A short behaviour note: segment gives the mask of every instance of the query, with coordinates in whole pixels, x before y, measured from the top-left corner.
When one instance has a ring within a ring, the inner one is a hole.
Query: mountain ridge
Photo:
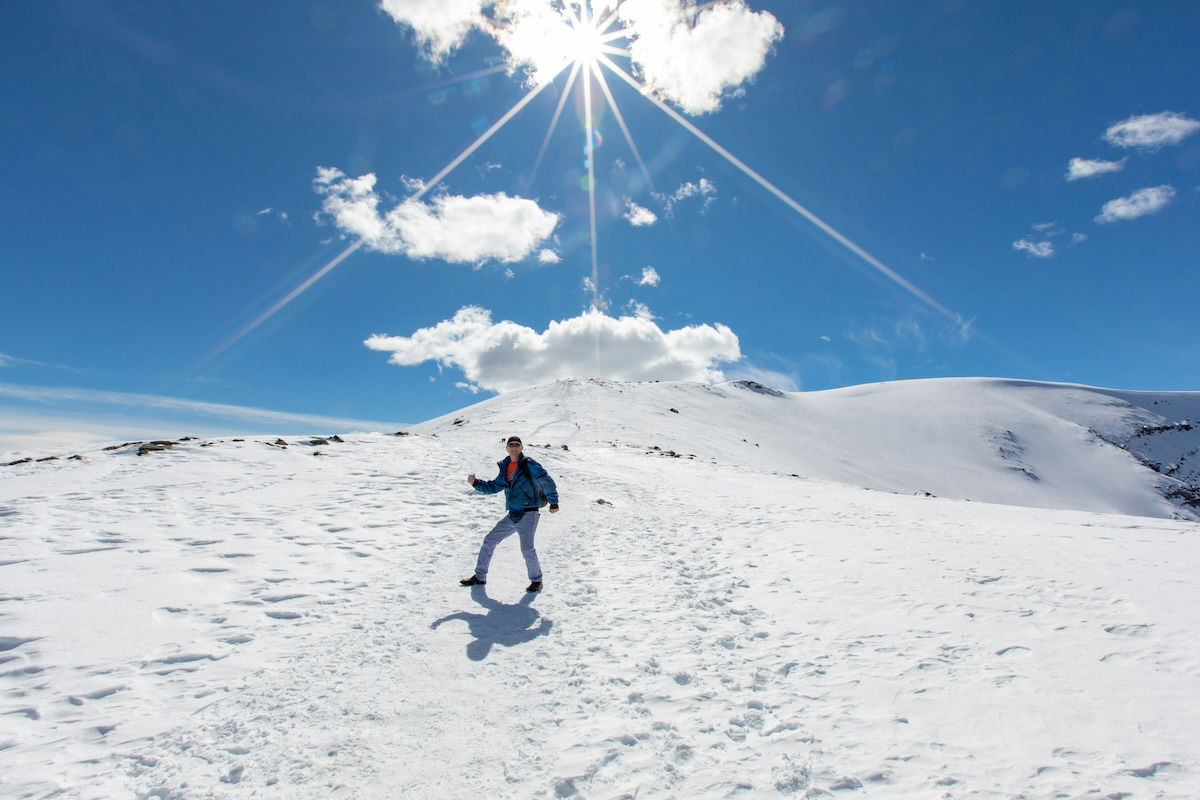
[[[1006,378],[949,378],[879,383],[814,392],[783,392],[753,381],[734,381],[716,385],[682,382],[624,382],[571,379],[500,395],[412,427],[413,433],[485,441],[518,432],[528,443],[579,446],[629,446],[710,458],[730,466],[779,472],[873,489],[1033,506],[1200,520],[1200,392],[1144,392]]]

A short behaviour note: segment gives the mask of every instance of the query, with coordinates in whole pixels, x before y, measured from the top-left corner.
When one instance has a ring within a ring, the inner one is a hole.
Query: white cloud
[[[1104,139],[1114,146],[1147,149],[1155,149],[1165,145],[1179,144],[1186,138],[1200,130],[1200,122],[1189,118],[1183,114],[1175,112],[1163,112],[1156,114],[1135,116],[1109,127],[1105,132]]]
[[[725,97],[737,96],[764,66],[768,52],[783,35],[783,26],[769,12],[752,12],[743,0],[716,0],[698,6],[693,0],[625,0],[618,11],[628,30],[631,67],[646,83],[650,91],[693,115],[717,111]],[[562,10],[547,0],[380,0],[379,7],[399,24],[411,29],[428,59],[439,62],[461,44],[473,29],[491,36],[507,50],[510,70],[525,69],[534,85],[547,82],[579,54],[580,40],[571,33]],[[592,2],[593,13],[602,14],[615,3],[602,0]]]
[[[635,300],[631,300],[626,304],[625,308],[631,315],[639,319],[651,321],[657,319],[648,306],[645,304]]]
[[[1033,241],[1027,238],[1022,238],[1012,243],[1013,250],[1024,251],[1037,258],[1048,258],[1054,255],[1054,247],[1052,242],[1048,241]]]
[[[1101,214],[1094,218],[1096,222],[1103,224],[1134,219],[1158,212],[1173,200],[1177,192],[1170,184],[1141,189],[1126,197],[1117,198],[1108,202],[1102,207]]]
[[[664,207],[668,215],[672,215],[674,207],[677,203],[695,197],[704,197],[702,212],[707,210],[716,199],[717,189],[715,183],[707,178],[702,178],[695,182],[686,182],[680,186],[671,195],[656,193],[655,197]]]
[[[542,249],[538,256],[539,263],[548,264],[553,264],[560,263],[561,259],[559,255],[554,251],[550,249]]]
[[[927,335],[919,322],[911,316],[897,321],[895,328],[897,340],[919,351],[924,351],[927,347]]]
[[[491,0],[380,0],[379,7],[398,23],[412,29],[418,42],[432,60],[441,60],[462,42],[471,29],[485,24],[482,10]]]
[[[655,268],[651,266],[643,267],[642,277],[638,280],[637,285],[642,286],[650,286],[655,287],[659,285],[661,279],[659,274]]]
[[[289,217],[288,212],[269,207],[257,212],[257,216],[269,216],[274,217],[285,223],[289,222]]]
[[[56,369],[77,373],[84,373],[92,371],[63,365],[22,358],[3,353],[0,353],[0,368],[11,367],[20,365]]]
[[[719,110],[723,97],[733,94],[760,71],[773,44],[783,36],[783,26],[769,12],[752,12],[742,0],[704,4],[698,12],[695,3],[680,0],[625,0],[618,13],[634,29],[629,48],[634,69],[654,93],[690,114],[702,114]]]
[[[570,63],[578,54],[578,39],[565,31],[562,13],[545,0],[501,0],[493,5],[493,18],[489,30],[510,55],[510,69],[521,67],[528,71],[530,83],[535,85],[545,83],[553,79],[565,64]]]
[[[1034,258],[1049,258],[1055,255],[1061,242],[1055,240],[1068,234],[1067,230],[1058,226],[1056,222],[1035,223],[1031,226],[1034,232],[1026,235],[1012,244],[1013,250],[1025,252]],[[1066,247],[1073,247],[1087,240],[1087,235],[1080,233],[1071,233]]]
[[[451,195],[436,196],[430,203],[411,199],[402,201],[385,214],[379,212],[380,197],[375,191],[376,176],[371,172],[353,179],[335,168],[318,167],[314,190],[323,196],[323,212],[345,233],[361,238],[369,248],[386,253],[398,253],[414,259],[435,258],[457,263],[475,263],[489,259],[509,263],[527,258],[551,235],[559,220],[558,216],[540,208],[535,201],[501,193],[468,197]]]
[[[965,345],[970,341],[973,335],[973,328],[975,321],[975,317],[969,320],[959,317],[951,331],[947,335],[951,342],[960,345]]]
[[[1101,159],[1091,160],[1076,157],[1070,160],[1066,177],[1067,182],[1120,171],[1124,168],[1127,158],[1119,161],[1109,161]]]
[[[649,209],[639,206],[631,200],[627,201],[624,217],[632,226],[639,227],[652,225],[657,221],[658,217]]]
[[[460,309],[453,318],[405,336],[373,335],[363,343],[370,349],[392,353],[388,362],[406,367],[432,360],[445,367],[458,367],[469,382],[488,390],[502,392],[570,377],[595,377],[619,380],[687,380],[713,382],[725,379],[717,364],[740,360],[738,337],[725,324],[695,325],[665,332],[653,321],[632,316],[612,317],[594,309],[568,320],[552,321],[543,333],[510,321],[493,322],[489,310],[471,306]]]
[[[402,426],[397,423],[330,417],[190,400],[171,397],[64,387],[48,387],[0,383],[0,398],[5,401],[0,418],[0,449],[60,446],[81,446],[90,442],[185,435],[228,435],[257,432],[277,435],[354,430],[390,431]]]
[[[707,197],[716,194],[716,188],[715,183],[706,178],[700,178],[698,182],[687,182],[681,185],[671,197],[672,201],[675,202],[699,195]]]

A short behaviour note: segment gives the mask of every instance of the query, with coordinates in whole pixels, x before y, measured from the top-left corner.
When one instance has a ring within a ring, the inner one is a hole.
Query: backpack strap
[[[528,458],[519,461],[519,469],[524,471],[535,491],[535,497],[539,502],[539,508],[544,507],[549,503],[548,499],[542,491],[540,486],[534,478],[528,465]]]

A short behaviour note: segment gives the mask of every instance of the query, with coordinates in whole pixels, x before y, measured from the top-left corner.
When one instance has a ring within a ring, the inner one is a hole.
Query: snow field
[[[531,451],[560,483],[564,510],[543,517],[537,537],[548,590],[530,596],[515,537],[498,548],[487,587],[461,589],[483,535],[501,514],[501,501],[470,492],[465,473],[488,474],[500,448],[489,431],[457,438],[355,436],[339,446],[277,450],[253,441],[137,457],[95,455],[86,462],[9,468],[0,483],[0,796],[23,798],[422,798],[446,794],[517,798],[858,796],[883,797],[1193,797],[1200,791],[1193,702],[1200,691],[1200,592],[1192,574],[1198,548],[1195,523],[1074,511],[1039,510],[873,492],[727,464],[648,455],[642,450],[572,444],[571,450]]]

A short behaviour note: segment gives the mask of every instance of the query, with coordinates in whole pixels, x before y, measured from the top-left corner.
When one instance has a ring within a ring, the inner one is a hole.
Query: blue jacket
[[[485,494],[493,494],[503,490],[506,495],[506,509],[515,511],[539,507],[541,503],[539,492],[552,504],[558,504],[556,483],[541,465],[521,454],[519,458],[518,466],[513,475],[513,482],[510,484],[507,478],[507,469],[512,457],[507,457],[498,463],[499,473],[496,479],[491,481],[475,480],[474,489]]]

